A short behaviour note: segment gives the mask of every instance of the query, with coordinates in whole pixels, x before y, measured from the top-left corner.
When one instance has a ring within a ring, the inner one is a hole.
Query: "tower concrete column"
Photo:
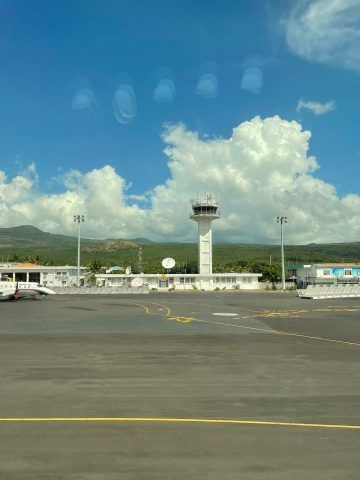
[[[207,219],[199,219],[198,224],[198,254],[199,274],[212,274],[212,236],[211,221]]]
[[[202,275],[212,275],[212,233],[211,222],[220,217],[220,213],[218,210],[218,205],[211,195],[206,195],[202,201],[192,201],[192,208],[193,212],[189,217],[198,223],[198,257],[199,273]]]

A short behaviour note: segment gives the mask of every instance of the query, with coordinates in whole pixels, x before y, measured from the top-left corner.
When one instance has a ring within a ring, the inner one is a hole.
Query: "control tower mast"
[[[189,217],[198,223],[198,249],[199,269],[199,273],[204,275],[208,274],[212,275],[212,235],[211,222],[216,219],[220,218],[220,213],[218,210],[218,204],[212,196],[207,193],[202,201],[192,200],[192,213]]]

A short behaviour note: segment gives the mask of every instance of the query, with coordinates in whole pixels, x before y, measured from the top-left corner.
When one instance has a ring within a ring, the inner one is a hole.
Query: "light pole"
[[[138,262],[139,274],[143,273],[143,269],[142,254],[142,247],[139,247],[138,256]]]
[[[84,215],[74,215],[73,218],[75,223],[78,223],[78,241],[77,260],[77,285],[79,288],[80,284],[80,237],[81,223],[85,222],[84,221]]]
[[[281,229],[281,254],[282,274],[282,290],[285,290],[285,274],[284,255],[284,251],[283,232],[283,224],[286,224],[287,222],[287,217],[285,216],[278,216],[277,219],[277,223],[280,223]]]

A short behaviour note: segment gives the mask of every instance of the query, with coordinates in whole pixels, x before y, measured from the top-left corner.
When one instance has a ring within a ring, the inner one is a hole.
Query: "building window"
[[[344,273],[345,276],[351,276],[352,274],[352,270],[350,269],[346,269]]]
[[[41,283],[40,282],[40,272],[29,272],[29,282]]]
[[[326,276],[330,276],[331,275],[331,271],[329,270],[323,270],[323,275]]]
[[[180,284],[184,284],[185,283],[185,279],[182,277],[180,277]]]
[[[234,277],[232,277],[231,280],[232,283],[236,283],[236,278]]]

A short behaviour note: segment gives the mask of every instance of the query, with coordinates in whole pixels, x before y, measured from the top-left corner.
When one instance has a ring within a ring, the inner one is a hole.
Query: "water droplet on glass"
[[[89,109],[93,108],[96,104],[95,96],[94,95],[92,91],[88,89],[82,89],[74,96],[72,102],[72,107],[70,107],[74,110],[82,110]]]
[[[198,83],[196,89],[196,94],[204,98],[216,98],[218,91],[218,80],[215,74],[211,73],[207,73],[201,75]]]
[[[120,84],[114,94],[113,99],[113,111],[115,116],[119,123],[127,124],[131,123],[136,116],[137,112],[137,108],[136,97],[133,89],[130,84]]]
[[[90,88],[83,88],[78,90],[72,99],[71,108],[81,120],[86,121],[96,121],[98,117],[98,107],[97,103],[96,98],[93,92]]]
[[[154,101],[158,102],[159,103],[169,103],[173,101],[176,94],[175,84],[174,84],[173,80],[172,80],[168,78],[164,78],[166,79],[161,79],[158,83],[154,91],[153,97]]]
[[[250,92],[257,95],[261,92],[263,81],[262,71],[256,67],[252,67],[254,68],[249,68],[245,70],[241,83],[241,88]]]

